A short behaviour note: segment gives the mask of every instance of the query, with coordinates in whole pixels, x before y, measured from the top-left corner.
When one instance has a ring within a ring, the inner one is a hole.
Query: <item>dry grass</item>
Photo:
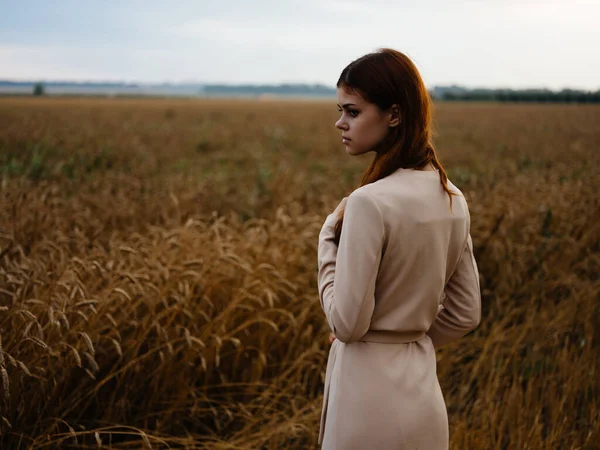
[[[329,330],[318,302],[316,286],[316,242],[325,215],[354,187],[369,158],[347,158],[333,124],[338,112],[333,104],[306,102],[2,99],[0,103],[0,372],[0,448],[76,448],[303,449],[316,447]],[[441,104],[436,112],[439,151],[453,181],[466,192],[471,208],[473,235],[483,294],[483,321],[475,333],[439,351],[439,375],[449,411],[452,449],[600,449],[600,267],[599,182],[600,107],[573,105],[552,106],[476,104]]]

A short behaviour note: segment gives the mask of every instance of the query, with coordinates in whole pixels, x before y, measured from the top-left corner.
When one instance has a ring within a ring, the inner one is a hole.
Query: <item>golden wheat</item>
[[[337,112],[333,102],[289,102],[1,98],[0,104],[0,296],[1,448],[86,448],[303,449],[316,447],[329,332],[318,302],[316,283],[316,242],[325,215],[354,188],[369,157],[349,158],[344,153],[333,125]],[[464,190],[471,208],[473,238],[483,294],[483,320],[476,332],[438,352],[438,373],[449,411],[452,449],[600,449],[600,281],[599,168],[600,107],[581,105],[440,104],[436,109],[436,143],[451,180]]]

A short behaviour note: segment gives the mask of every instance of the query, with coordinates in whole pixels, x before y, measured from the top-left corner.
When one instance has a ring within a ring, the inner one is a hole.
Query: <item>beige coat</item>
[[[468,206],[461,192],[449,181],[449,188],[461,195],[453,197],[453,212],[449,207],[449,198],[441,185],[437,171],[400,169],[383,179],[355,190],[326,219],[319,236],[318,253],[318,285],[321,305],[330,328],[337,338],[332,344],[327,364],[319,440],[324,450],[447,450],[449,443],[448,418],[436,371],[436,360],[434,348],[461,337],[478,325],[481,314],[481,303],[478,270],[473,254]],[[345,215],[339,248],[333,243],[334,227],[338,210],[344,203]]]

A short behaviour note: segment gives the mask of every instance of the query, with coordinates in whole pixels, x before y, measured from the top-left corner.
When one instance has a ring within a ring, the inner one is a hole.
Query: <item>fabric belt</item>
[[[408,343],[418,341],[427,336],[424,331],[403,331],[381,330],[369,330],[364,336],[359,339],[359,341],[366,342],[393,343]]]

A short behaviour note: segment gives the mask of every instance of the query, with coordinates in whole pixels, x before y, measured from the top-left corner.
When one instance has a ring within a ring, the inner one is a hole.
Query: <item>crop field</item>
[[[106,448],[251,449],[316,449],[329,335],[316,287],[317,236],[326,215],[356,187],[371,156],[349,157],[333,124],[339,115],[334,101],[167,100],[157,99],[1,98],[0,107],[0,449]],[[483,314],[480,326],[468,336],[438,351],[438,374],[447,405],[452,449],[600,449],[600,107],[591,105],[440,103],[434,109],[436,148],[451,180],[465,193],[471,210],[473,241],[481,279]]]

